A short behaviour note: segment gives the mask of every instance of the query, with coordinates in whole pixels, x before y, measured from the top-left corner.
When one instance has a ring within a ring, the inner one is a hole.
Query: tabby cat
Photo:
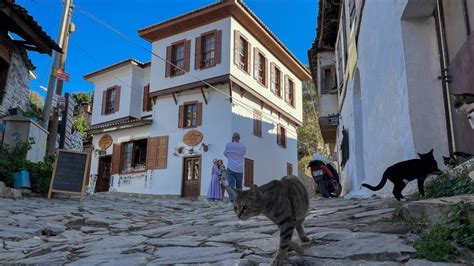
[[[244,220],[262,214],[268,218],[278,226],[280,233],[280,241],[279,248],[272,262],[273,265],[282,265],[286,257],[288,249],[296,251],[299,255],[303,255],[303,248],[298,244],[291,240],[295,228],[301,241],[306,242],[310,241],[304,231],[303,223],[308,211],[309,200],[307,192],[302,183],[294,176],[287,176],[279,180],[274,180],[261,186],[253,185],[250,190],[242,191],[233,189],[229,187],[236,195],[236,199],[234,205],[234,210],[238,218]]]
[[[419,192],[424,196],[424,182],[428,174],[440,171],[434,158],[432,149],[431,151],[425,154],[418,154],[421,159],[415,159],[399,162],[387,168],[384,173],[381,182],[375,187],[364,183],[361,185],[373,191],[382,189],[388,178],[394,185],[393,192],[392,192],[395,197],[399,201],[404,198],[401,193],[409,181],[417,179]]]
[[[474,157],[474,155],[462,152],[454,152],[448,157],[443,156],[444,163],[445,165],[450,167],[454,167],[467,161]]]

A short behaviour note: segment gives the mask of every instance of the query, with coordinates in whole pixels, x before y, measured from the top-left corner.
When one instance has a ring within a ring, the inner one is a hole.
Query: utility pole
[[[43,127],[49,131],[47,143],[47,153],[54,153],[56,144],[58,121],[57,106],[51,106],[54,93],[61,95],[62,91],[62,83],[55,93],[56,76],[56,72],[58,68],[64,69],[69,36],[73,28],[70,23],[73,7],[72,0],[63,0],[64,7],[60,27],[58,37],[58,45],[63,50],[63,54],[53,51],[53,56],[52,63],[48,85],[46,98],[43,111]],[[53,109],[51,127],[48,129],[50,110]]]

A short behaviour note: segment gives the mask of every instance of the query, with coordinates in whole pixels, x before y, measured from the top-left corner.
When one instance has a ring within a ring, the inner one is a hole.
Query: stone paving
[[[116,194],[106,193],[86,197],[81,205],[75,198],[67,198],[47,200],[42,198],[0,199],[0,263],[16,264],[119,265],[203,264],[208,265],[264,265],[269,263],[278,245],[278,231],[276,226],[262,216],[246,221],[237,220],[230,206],[224,203],[213,205],[205,201],[178,199],[139,198]],[[312,199],[309,213],[305,223],[306,232],[311,239],[310,243],[304,243],[304,257],[290,251],[287,261],[288,265],[434,265],[426,261],[413,259],[415,250],[408,243],[411,236],[408,228],[392,219],[393,212],[400,203],[390,199],[345,200],[341,199]],[[295,236],[294,241],[302,243]]]

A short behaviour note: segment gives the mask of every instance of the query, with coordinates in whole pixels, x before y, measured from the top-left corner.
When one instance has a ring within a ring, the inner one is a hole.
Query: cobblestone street
[[[177,199],[138,198],[112,194],[103,194],[85,198],[82,205],[74,198],[56,199],[28,198],[17,200],[1,199],[0,210],[0,261],[4,263],[25,263],[87,265],[112,265],[209,263],[214,265],[249,265],[268,264],[278,245],[277,227],[264,217],[246,221],[238,221],[229,204],[212,205],[208,202]],[[415,265],[432,264],[424,261],[412,259],[415,249],[408,245],[409,229],[391,218],[399,203],[391,199],[387,200],[373,199],[366,200],[312,199],[309,213],[304,226],[312,241],[304,244],[305,255],[301,257],[290,251],[287,262],[296,265],[382,265]],[[295,235],[294,241],[301,243]]]

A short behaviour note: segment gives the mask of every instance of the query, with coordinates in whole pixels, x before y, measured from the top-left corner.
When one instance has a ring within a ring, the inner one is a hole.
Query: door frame
[[[112,164],[112,155],[102,155],[104,156],[99,156],[98,163],[98,172],[96,181],[95,182],[94,191],[95,193],[97,189],[97,185],[99,184],[99,179],[103,178],[102,174],[103,172],[103,160],[108,157],[110,160],[110,164]],[[112,177],[111,169],[111,165],[110,168],[110,178]],[[110,180],[109,181],[109,190],[110,188]]]
[[[202,164],[202,155],[198,154],[200,155],[192,155],[184,156],[182,161],[182,165],[181,182],[182,180],[181,187],[181,197],[184,198],[185,181],[186,165],[185,163],[187,159],[199,159],[200,167],[199,171],[198,184],[199,192],[197,196],[195,197],[199,197],[200,196],[201,182],[203,165]]]

